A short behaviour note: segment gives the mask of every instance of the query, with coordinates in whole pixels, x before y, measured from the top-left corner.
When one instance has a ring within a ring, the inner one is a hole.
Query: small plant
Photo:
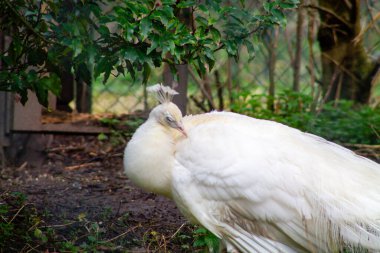
[[[149,230],[144,234],[143,239],[143,244],[144,244],[147,251],[150,252],[167,252],[167,244],[165,236],[159,232],[154,230]]]
[[[47,226],[44,221],[44,214],[39,213],[36,208],[32,203],[28,203],[25,195],[17,192],[12,193],[7,192],[0,194],[0,253],[17,252],[96,252],[113,251],[113,249],[123,249],[119,241],[123,237],[119,235],[115,236],[110,227],[114,225],[126,226],[128,215],[121,216],[120,218],[112,217],[110,208],[105,208],[100,215],[100,221],[89,221],[87,217],[86,213],[80,213],[75,221],[68,221],[58,227],[51,226]],[[65,235],[61,234],[64,230]],[[117,219],[114,221],[110,219]]]
[[[203,252],[212,253],[216,253],[221,251],[219,251],[220,245],[220,240],[216,236],[206,229],[204,228],[198,228],[193,232],[194,240],[193,246],[195,249],[199,249]]]
[[[41,218],[38,215],[36,209],[33,205],[26,202],[26,197],[23,193],[15,192],[12,193],[7,192],[0,194],[0,252],[18,252],[27,249],[32,249],[34,243],[44,244],[47,240],[47,237],[42,235],[42,231],[38,227],[42,222]]]
[[[102,133],[101,132],[98,136],[98,140],[101,141],[108,141],[112,146],[116,146],[120,145],[125,144],[127,139],[131,137],[138,127],[142,124],[144,120],[140,118],[136,117],[134,117],[127,120],[123,121],[122,121],[116,118],[102,118],[99,122],[110,128],[110,132],[108,134]]]
[[[141,118],[133,118],[135,119],[127,120],[126,121],[125,120],[124,125],[128,127],[131,131],[132,132],[136,131],[136,129],[145,121]]]

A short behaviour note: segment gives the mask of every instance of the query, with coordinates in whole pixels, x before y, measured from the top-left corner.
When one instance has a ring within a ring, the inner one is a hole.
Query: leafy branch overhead
[[[189,64],[195,67],[200,75],[213,68],[215,61],[215,53],[220,50],[225,50],[230,56],[237,57],[242,46],[246,47],[250,55],[254,56],[255,44],[260,37],[261,31],[275,25],[284,25],[286,21],[283,10],[297,7],[298,0],[282,0],[268,1],[254,7],[248,7],[244,1],[192,1],[169,0],[157,1],[148,0],[130,1],[83,1],[43,0],[38,2],[22,0],[2,0],[0,28],[7,41],[5,48],[1,53],[0,90],[17,92],[21,95],[23,104],[27,101],[27,89],[35,91],[41,104],[46,105],[48,90],[59,96],[61,84],[60,78],[64,72],[72,72],[76,78],[91,84],[92,78],[103,75],[105,84],[110,76],[129,73],[134,79],[140,72],[144,82],[148,80],[151,68],[159,67],[164,61],[173,67],[177,64]]]

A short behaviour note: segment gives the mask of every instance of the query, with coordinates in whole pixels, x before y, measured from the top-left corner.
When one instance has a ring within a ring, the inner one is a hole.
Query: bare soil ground
[[[38,227],[43,228],[52,228],[55,232],[54,240],[65,242],[69,245],[76,245],[81,251],[85,245],[92,241],[95,235],[97,241],[103,242],[93,247],[95,251],[108,252],[183,252],[190,251],[192,237],[185,234],[191,234],[192,228],[185,220],[173,203],[168,199],[145,192],[133,186],[123,172],[122,157],[125,144],[112,145],[107,141],[100,141],[94,136],[80,136],[56,135],[45,153],[46,159],[40,167],[33,167],[26,163],[17,167],[7,167],[1,171],[0,184],[0,194],[4,195],[13,192],[21,192],[27,196],[26,202],[34,206],[40,216]],[[36,252],[59,252],[59,249],[41,243],[33,246],[12,245],[15,247],[0,250],[2,252],[13,252],[18,250]]]

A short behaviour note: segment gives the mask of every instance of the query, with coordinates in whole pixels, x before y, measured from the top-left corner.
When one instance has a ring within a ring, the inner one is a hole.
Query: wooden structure
[[[83,134],[97,134],[103,132],[108,132],[108,128],[88,125],[73,124],[72,122],[56,123],[43,123],[42,120],[43,115],[42,113],[44,109],[38,102],[37,98],[33,92],[29,92],[28,96],[29,98],[25,106],[15,100],[15,98],[13,94],[5,92],[0,92],[0,147],[10,146],[12,134],[17,133],[40,133],[44,134],[49,133],[60,133]],[[50,108],[55,109],[55,99],[53,95],[49,100],[51,103]]]
[[[12,108],[13,104],[11,100],[11,96],[9,93],[1,92],[0,93],[0,148],[11,145],[10,144],[10,140],[11,128]]]

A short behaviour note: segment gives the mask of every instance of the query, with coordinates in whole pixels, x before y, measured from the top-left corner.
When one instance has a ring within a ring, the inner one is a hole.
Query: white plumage
[[[370,252],[380,252],[380,168],[379,164],[355,154],[347,149],[316,136],[270,121],[256,119],[234,113],[222,112],[214,112],[200,115],[182,117],[179,108],[169,101],[174,94],[156,84],[153,92],[160,92],[160,104],[152,110],[147,121],[138,129],[126,147],[124,160],[125,172],[134,183],[146,190],[161,194],[173,199],[183,213],[192,221],[202,225],[223,240],[229,251],[237,250],[241,252],[338,252],[347,247],[354,251],[365,248]],[[171,93],[166,96],[161,96],[165,93]]]

